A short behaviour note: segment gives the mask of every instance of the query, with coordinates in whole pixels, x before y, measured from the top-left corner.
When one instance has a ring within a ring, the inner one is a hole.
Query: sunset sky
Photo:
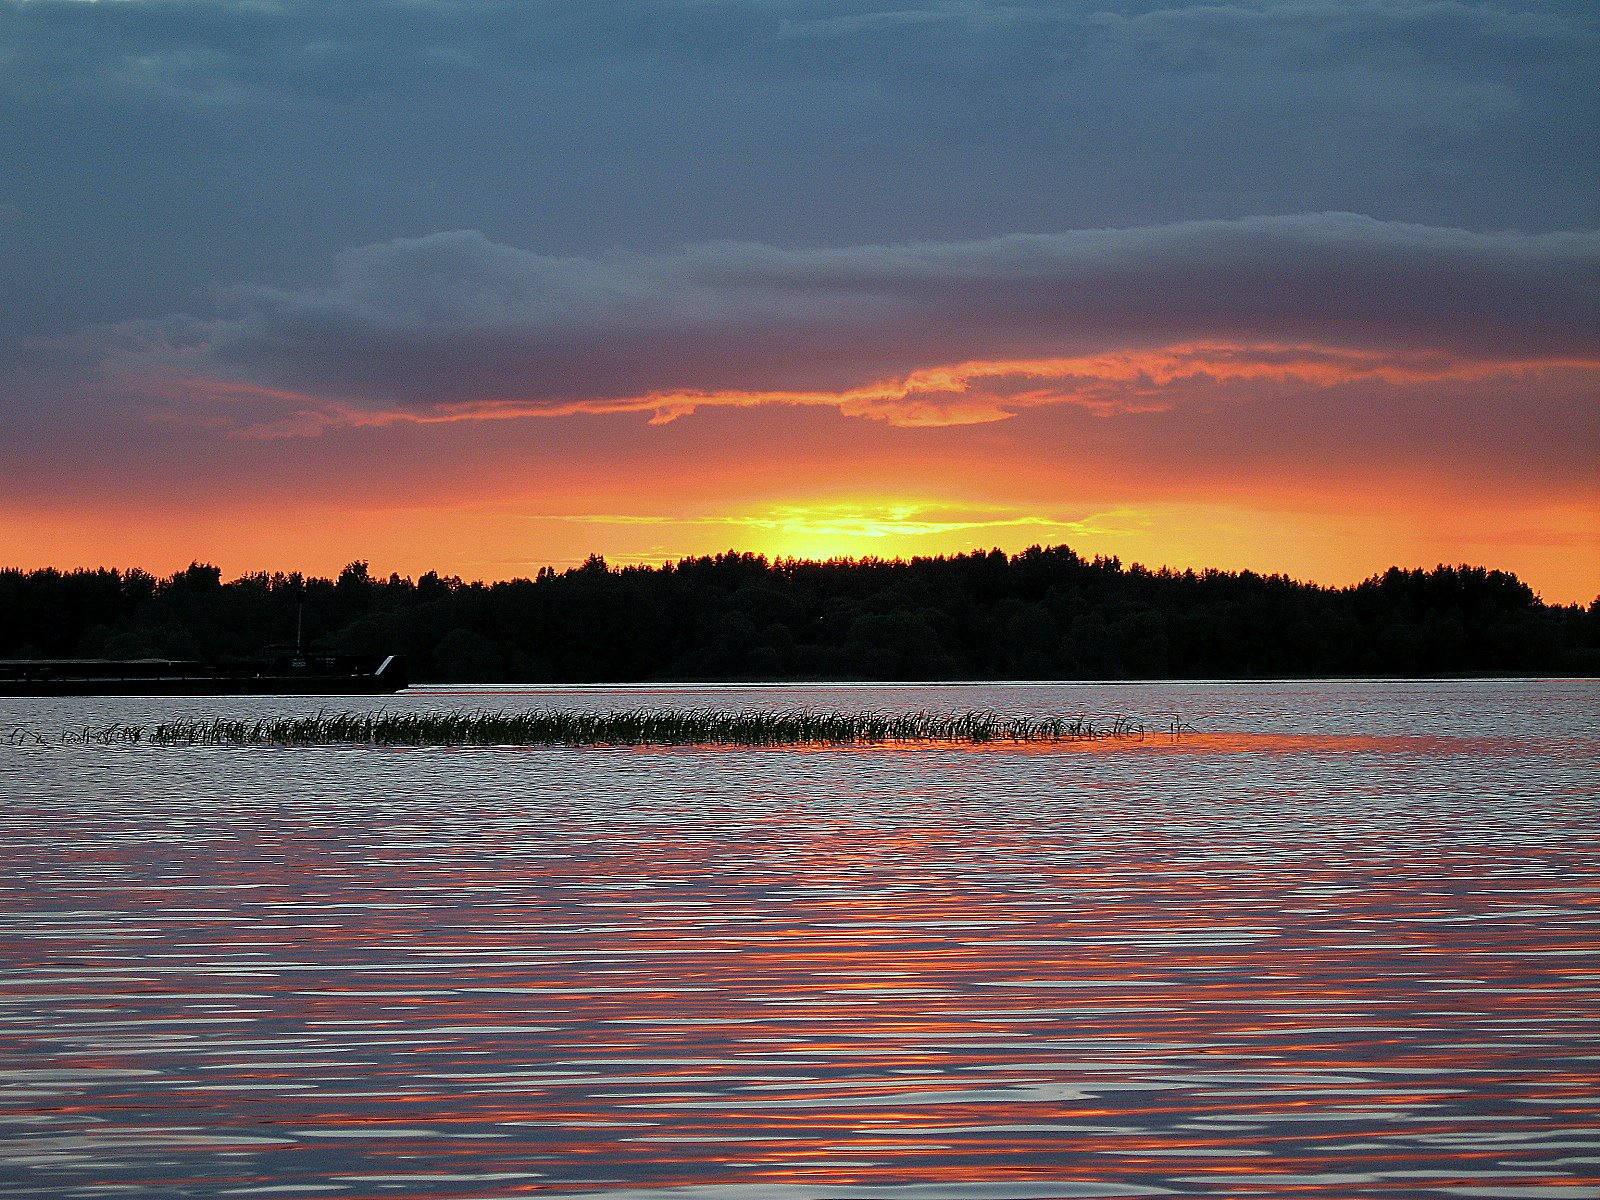
[[[303,570],[326,574],[359,557],[385,573],[507,578],[601,554],[620,564],[738,548],[778,555],[900,555],[1058,543],[1153,565],[1243,567],[1344,584],[1396,565],[1467,562],[1517,571],[1550,602],[1589,602],[1600,590],[1600,29],[1593,4],[1386,0],[1262,3],[848,3],[817,0],[0,0],[0,565]]]

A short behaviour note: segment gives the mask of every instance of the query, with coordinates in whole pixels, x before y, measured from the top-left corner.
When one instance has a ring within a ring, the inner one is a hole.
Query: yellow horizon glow
[[[164,576],[196,560],[216,564],[228,578],[261,570],[332,576],[349,560],[367,560],[374,575],[419,575],[427,571],[488,581],[531,576],[543,565],[564,569],[597,552],[613,565],[652,564],[736,549],[777,558],[907,558],[996,548],[1015,554],[1034,544],[1066,544],[1087,559],[1101,554],[1152,568],[1245,570],[1285,575],[1329,586],[1351,585],[1393,566],[1427,568],[1465,563],[1516,572],[1549,603],[1588,604],[1600,590],[1600,532],[1592,508],[1570,505],[1471,511],[1455,506],[1390,512],[1381,522],[1369,511],[1252,506],[1221,501],[1080,505],[1052,510],[1039,505],[945,500],[926,494],[916,497],[790,496],[722,511],[549,513],[507,504],[397,509],[286,507],[269,520],[234,512],[0,513],[0,567],[139,567]]]

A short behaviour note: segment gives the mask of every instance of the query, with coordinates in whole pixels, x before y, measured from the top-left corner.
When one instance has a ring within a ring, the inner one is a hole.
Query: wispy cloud
[[[837,391],[674,390],[550,403],[487,398],[416,409],[361,406],[300,391],[180,371],[146,371],[125,376],[140,392],[170,405],[160,411],[171,419],[208,421],[244,438],[310,437],[336,426],[422,425],[631,413],[647,414],[650,424],[664,424],[711,408],[820,407],[905,428],[972,425],[1003,421],[1028,409],[1068,404],[1101,415],[1169,411],[1187,402],[1237,402],[1262,387],[1326,388],[1366,382],[1409,385],[1527,376],[1553,371],[1600,372],[1600,357],[1464,358],[1433,351],[1370,351],[1315,345],[1198,343],[1064,358],[964,362],[918,369],[904,376]]]

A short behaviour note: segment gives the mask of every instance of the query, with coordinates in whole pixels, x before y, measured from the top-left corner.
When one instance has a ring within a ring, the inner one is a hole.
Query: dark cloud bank
[[[547,401],[632,396],[667,390],[843,389],[924,367],[963,361],[1076,355],[1205,339],[1249,343],[1300,343],[1497,362],[1600,359],[1600,233],[1490,234],[1395,223],[1334,213],[921,244],[798,251],[753,244],[707,244],[670,254],[551,257],[495,243],[473,230],[394,241],[344,252],[327,285],[290,290],[257,288],[236,293],[243,313],[212,328],[210,348],[191,366],[361,404],[418,408],[496,400]]]

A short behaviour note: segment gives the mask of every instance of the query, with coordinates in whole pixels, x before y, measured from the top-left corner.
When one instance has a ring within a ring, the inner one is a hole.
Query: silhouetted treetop
[[[596,554],[574,568],[491,584],[438,575],[373,577],[366,560],[353,560],[333,579],[256,572],[225,583],[216,567],[198,562],[162,580],[140,570],[0,570],[0,657],[247,657],[292,638],[302,602],[307,639],[342,652],[404,652],[415,680],[593,682],[663,679],[1117,678],[1466,673],[1595,673],[1600,670],[1600,598],[1587,607],[1542,605],[1532,589],[1511,573],[1468,565],[1389,570],[1352,587],[1334,588],[1248,571],[1152,569],[1104,556],[1085,558],[1066,546],[1034,546],[1012,556],[995,549],[938,557],[807,560],[731,551],[654,566],[612,566]]]

